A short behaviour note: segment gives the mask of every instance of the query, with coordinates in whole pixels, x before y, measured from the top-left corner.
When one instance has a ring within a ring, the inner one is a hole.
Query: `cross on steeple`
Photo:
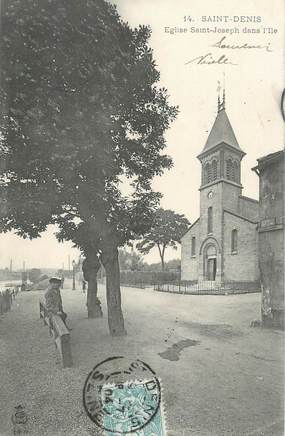
[[[202,151],[199,156],[209,152],[209,150],[219,145],[224,144],[239,151],[239,152],[243,153],[239,145],[226,112],[226,99],[225,86],[221,87],[220,81],[218,81],[218,85],[217,89],[218,95],[218,109],[215,121],[212,127],[205,145]]]
[[[226,100],[225,91],[225,86],[223,86],[222,100],[221,102],[220,94],[221,88],[220,81],[218,81],[218,89],[217,87],[218,95],[218,113],[223,110],[225,110],[225,104]]]

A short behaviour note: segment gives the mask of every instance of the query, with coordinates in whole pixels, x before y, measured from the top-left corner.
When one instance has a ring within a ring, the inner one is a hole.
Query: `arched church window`
[[[233,253],[237,253],[238,241],[238,234],[237,229],[233,229],[231,233],[231,252]]]
[[[212,174],[211,167],[210,163],[207,163],[206,166],[206,183],[210,183],[212,180]]]
[[[213,233],[213,209],[214,208],[210,207],[208,209],[208,234],[211,233]]]
[[[196,255],[196,238],[197,237],[193,236],[191,242],[191,255],[194,256]]]
[[[235,182],[239,182],[239,165],[237,161],[235,161],[233,165],[233,179]]]
[[[233,181],[235,181],[235,167],[233,162],[232,161],[231,170],[231,175],[230,179]]]
[[[213,160],[212,165],[212,170],[213,180],[216,180],[217,178],[217,161],[215,160]]]
[[[231,180],[232,176],[232,163],[231,159],[228,159],[226,162],[226,178],[229,180]]]
[[[202,174],[203,184],[207,184],[207,165],[203,165],[203,172]]]

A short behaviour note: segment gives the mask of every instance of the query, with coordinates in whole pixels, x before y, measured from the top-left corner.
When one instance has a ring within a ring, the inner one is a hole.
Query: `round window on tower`
[[[208,194],[208,198],[211,199],[213,196],[214,195],[212,191],[211,190]]]

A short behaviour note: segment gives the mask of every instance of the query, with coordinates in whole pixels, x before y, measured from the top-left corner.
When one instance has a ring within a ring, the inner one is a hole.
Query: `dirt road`
[[[0,420],[0,436],[12,435],[10,417],[16,405],[23,404],[29,419],[29,434],[40,436],[50,435],[87,436],[99,434],[95,426],[85,414],[82,404],[82,389],[86,376],[95,364],[110,356],[121,355],[141,358],[153,368],[161,379],[169,436],[205,435],[283,435],[283,332],[250,327],[250,322],[259,317],[260,294],[225,296],[188,296],[160,293],[149,290],[124,288],[122,292],[126,325],[128,336],[121,338],[111,338],[108,333],[106,316],[102,319],[90,320],[86,318],[85,302],[86,296],[81,292],[67,289],[62,292],[64,307],[70,319],[74,368],[62,369],[54,346],[46,328],[38,317],[38,300],[41,292],[20,293],[11,311],[0,320],[0,367],[1,371]],[[104,291],[103,286],[99,291],[103,302],[104,316],[106,313]]]

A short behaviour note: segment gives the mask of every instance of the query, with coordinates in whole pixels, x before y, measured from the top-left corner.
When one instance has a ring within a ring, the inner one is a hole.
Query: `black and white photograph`
[[[0,0],[0,436],[285,436],[284,405],[285,181],[285,3],[280,0]]]

